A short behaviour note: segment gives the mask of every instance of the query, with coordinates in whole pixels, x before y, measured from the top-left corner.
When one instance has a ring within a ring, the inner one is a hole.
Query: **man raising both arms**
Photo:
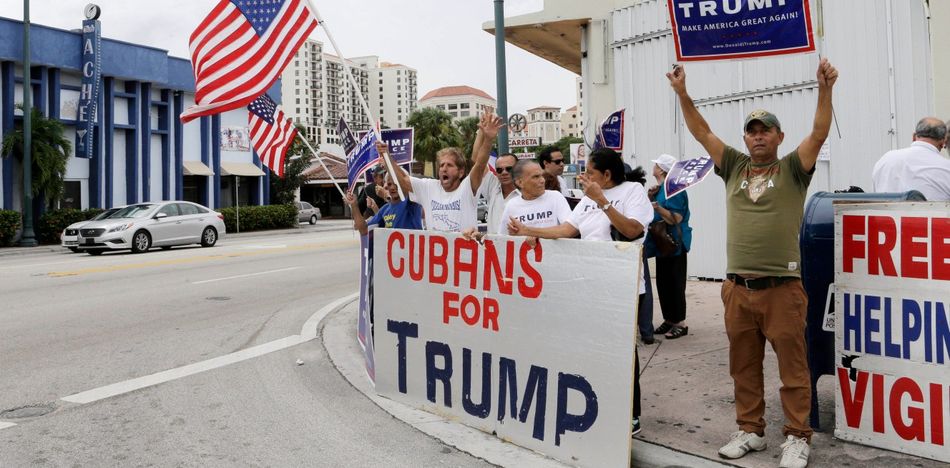
[[[808,297],[802,288],[798,236],[806,193],[815,169],[818,153],[829,133],[832,117],[832,90],[839,73],[826,59],[821,59],[817,70],[818,102],[811,133],[791,152],[779,160],[778,149],[784,138],[778,118],[770,112],[758,109],[747,116],[743,128],[748,156],[726,145],[713,133],[687,93],[685,69],[678,67],[666,75],[679,99],[688,129],[713,160],[716,172],[725,181],[727,216],[727,278],[722,287],[725,326],[729,342],[730,373],[733,378],[738,430],[719,452],[721,457],[733,459],[741,457],[751,450],[766,449],[764,412],[763,365],[765,341],[771,342],[777,357],[782,385],[780,394],[786,420],[783,432],[786,437],[780,467],[801,468],[807,467],[812,430],[807,421],[811,406],[811,389],[804,335]]]
[[[504,122],[489,109],[480,117],[479,128],[473,148],[473,166],[470,173],[466,176],[466,162],[461,150],[457,148],[444,148],[437,153],[438,179],[425,179],[413,177],[390,161],[395,170],[397,181],[404,192],[421,205],[425,213],[426,229],[440,231],[458,232],[477,225],[476,194],[485,174],[491,146]],[[382,156],[391,158],[387,150]]]

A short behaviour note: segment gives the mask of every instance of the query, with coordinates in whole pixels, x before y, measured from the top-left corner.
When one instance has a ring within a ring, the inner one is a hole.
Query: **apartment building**
[[[372,113],[384,127],[397,128],[405,127],[409,116],[418,106],[417,71],[405,65],[380,61],[378,56],[355,57],[351,60],[367,71],[369,92],[366,97]]]

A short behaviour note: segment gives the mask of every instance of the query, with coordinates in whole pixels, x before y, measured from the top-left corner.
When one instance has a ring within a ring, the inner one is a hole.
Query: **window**
[[[470,108],[470,104],[468,103],[461,103],[460,105],[460,109],[468,109]]]
[[[300,93],[300,89],[298,88],[299,89],[295,89],[295,95],[299,95]]]
[[[397,83],[401,82],[401,78],[399,77],[397,77]]]
[[[383,84],[383,80],[381,78],[379,81],[379,84],[383,85],[381,84]]]
[[[198,208],[194,205],[189,204],[185,203],[176,204],[181,215],[195,215],[200,214]]]
[[[81,183],[80,181],[64,181],[64,188],[63,197],[60,204],[60,208],[81,209],[81,200],[82,196]]]
[[[379,99],[382,99],[380,100],[384,99],[384,95],[382,94],[380,94],[379,97]]]
[[[295,80],[295,85],[300,85],[300,80],[298,79]]]
[[[461,111],[459,115],[461,116],[459,117],[467,117],[470,115],[470,111]]]
[[[296,98],[296,104],[300,104],[300,99],[298,98]]]
[[[436,108],[440,110],[445,110],[445,106],[443,105],[437,105]]]
[[[173,203],[163,206],[156,214],[163,213],[170,217],[179,216],[178,204]]]
[[[381,109],[384,105],[384,104],[381,100],[379,104],[379,105]]]
[[[457,104],[449,104],[448,107],[449,110],[454,110],[458,108]]]

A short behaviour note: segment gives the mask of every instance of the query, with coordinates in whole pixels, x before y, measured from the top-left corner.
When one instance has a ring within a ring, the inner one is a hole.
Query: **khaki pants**
[[[723,284],[721,295],[725,307],[724,322],[730,345],[730,373],[733,378],[737,419],[737,423],[743,431],[763,434],[765,427],[764,414],[765,410],[763,368],[765,340],[770,343],[777,356],[781,384],[780,395],[786,421],[783,434],[810,439],[813,432],[807,421],[811,406],[811,389],[805,338],[807,298],[800,280],[791,281],[772,288],[752,291],[727,279]]]

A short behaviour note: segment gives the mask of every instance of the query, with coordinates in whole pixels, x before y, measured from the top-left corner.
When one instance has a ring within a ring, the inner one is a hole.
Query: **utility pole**
[[[32,89],[30,43],[30,33],[29,0],[24,0],[24,24],[23,47],[24,52],[23,65],[23,125],[24,139],[23,148],[24,152],[23,157],[23,230],[19,245],[26,247],[33,247],[37,245],[33,229],[32,163],[32,124],[31,120],[32,108]]]
[[[505,121],[505,125],[501,128],[498,134],[498,155],[509,153],[508,140],[508,126],[506,74],[505,37],[504,14],[504,0],[494,0],[495,41],[496,55],[496,83],[498,100],[497,101],[498,108],[495,112]]]

